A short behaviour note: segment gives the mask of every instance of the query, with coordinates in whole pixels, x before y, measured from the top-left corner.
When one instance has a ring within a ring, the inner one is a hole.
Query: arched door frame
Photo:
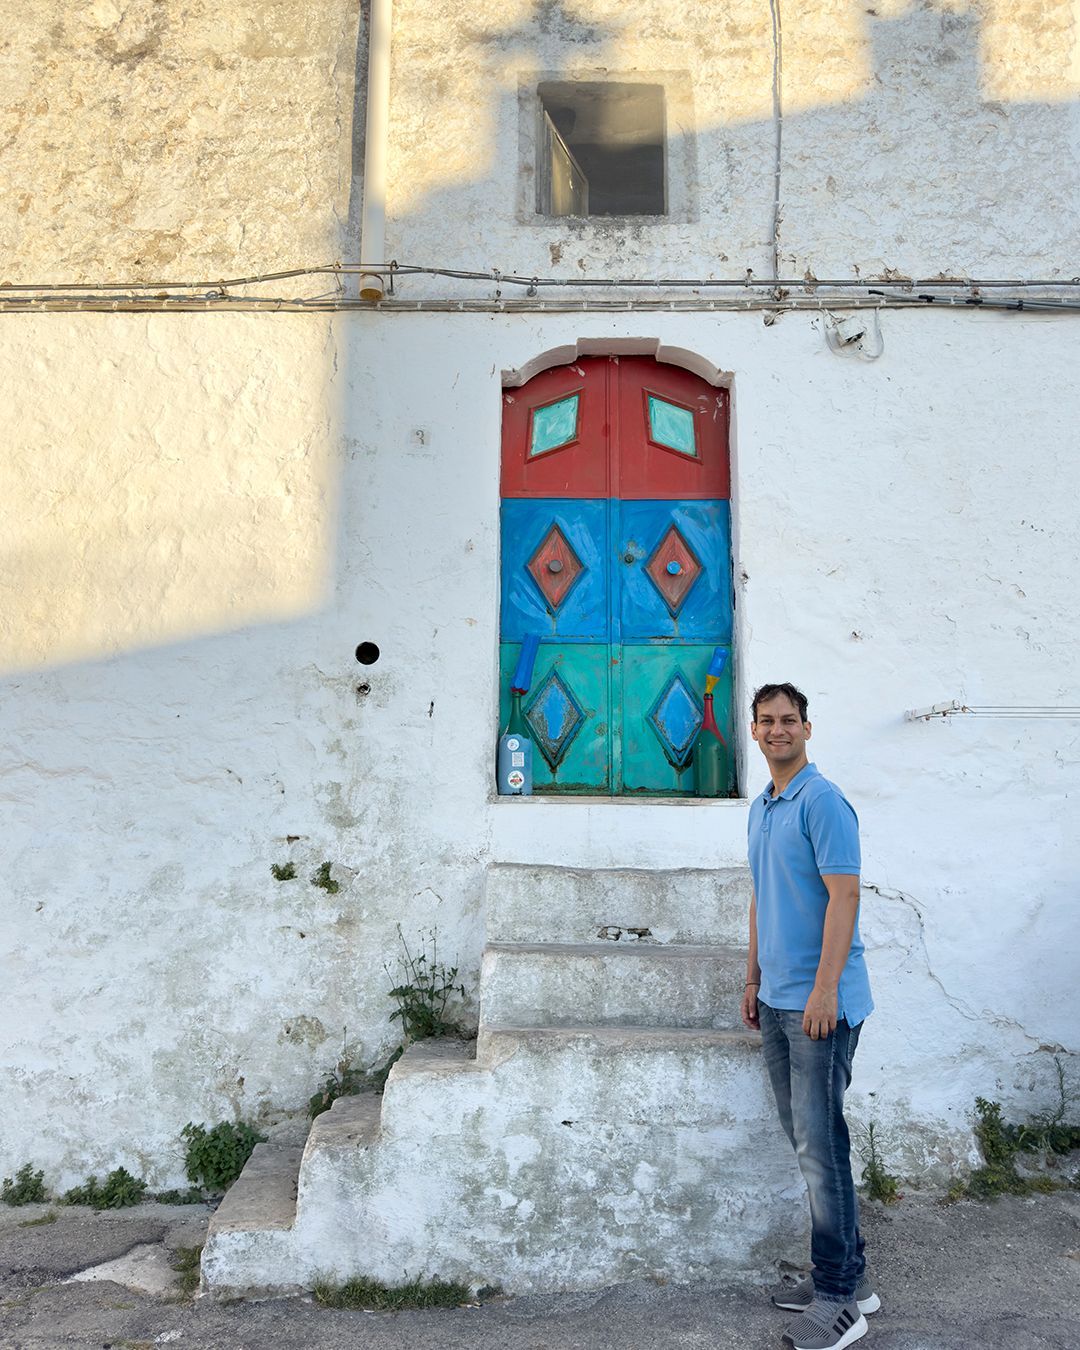
[[[735,415],[735,372],[715,364],[699,352],[672,344],[655,337],[625,338],[600,337],[579,339],[537,353],[519,366],[501,370],[501,386],[503,391],[521,387],[539,373],[586,357],[645,356],[688,371],[712,386],[727,390],[729,415],[728,438],[731,480],[730,497],[731,560],[735,602],[731,640],[734,669],[734,741],[731,747],[735,762],[736,782],[746,784],[746,718],[743,714],[749,695],[746,678],[744,605],[740,602],[746,579],[741,564],[736,420]]]

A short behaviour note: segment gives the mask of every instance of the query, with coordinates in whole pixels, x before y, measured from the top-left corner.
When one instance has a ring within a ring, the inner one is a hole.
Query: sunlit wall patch
[[[529,457],[533,458],[577,442],[580,416],[580,398],[578,392],[532,410],[530,422]]]
[[[698,457],[693,411],[649,393],[647,399],[649,426],[649,438],[656,444],[694,458]]]

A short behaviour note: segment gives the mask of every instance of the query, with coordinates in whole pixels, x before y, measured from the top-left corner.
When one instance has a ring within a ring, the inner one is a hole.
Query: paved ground
[[[474,1308],[393,1314],[329,1312],[305,1298],[222,1304],[180,1295],[171,1284],[169,1251],[200,1243],[208,1215],[202,1207],[145,1206],[113,1214],[59,1209],[54,1223],[20,1226],[46,1212],[45,1206],[0,1210],[0,1348],[11,1350],[64,1346],[119,1350],[174,1346],[179,1350],[323,1350],[342,1347],[384,1350],[672,1350],[780,1350],[786,1315],[768,1307],[761,1288],[632,1284],[587,1294],[498,1299]],[[877,1350],[1080,1350],[1080,1191],[1041,1197],[942,1207],[931,1198],[908,1196],[892,1209],[864,1206],[864,1227],[873,1250],[883,1304],[862,1344]],[[81,1282],[65,1283],[72,1275],[123,1258],[120,1265]],[[156,1294],[128,1287],[117,1278],[156,1287]]]

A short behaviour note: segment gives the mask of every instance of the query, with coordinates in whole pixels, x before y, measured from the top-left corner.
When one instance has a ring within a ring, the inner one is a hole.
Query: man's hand
[[[815,986],[806,1004],[802,1025],[805,1033],[813,1040],[825,1039],[835,1029],[837,1022],[837,990],[823,989]]]
[[[751,1030],[760,1030],[760,1022],[758,1008],[758,986],[753,984],[746,984],[741,1004],[741,1015],[743,1023]]]

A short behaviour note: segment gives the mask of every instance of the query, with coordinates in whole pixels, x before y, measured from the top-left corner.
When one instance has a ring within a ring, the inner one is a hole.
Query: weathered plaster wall
[[[780,96],[780,220],[777,235],[781,275],[829,277],[880,274],[1072,277],[1080,193],[1075,148],[1080,130],[1080,29],[1073,4],[1009,0],[921,3],[779,5],[782,39],[775,41],[770,6],[757,0],[636,5],[600,0],[584,5],[516,3],[471,7],[469,22],[447,20],[447,10],[419,0],[397,0],[393,91],[389,254],[403,261],[546,276],[733,277],[771,275],[777,123],[773,102],[774,73]],[[520,103],[540,78],[669,79],[669,170],[681,174],[681,142],[691,140],[691,215],[685,219],[548,221],[536,219],[529,142],[535,109]],[[689,99],[676,98],[678,76],[689,77]],[[435,283],[405,282],[410,297]]]
[[[885,313],[883,357],[872,364],[832,354],[817,318],[741,316],[39,316],[7,321],[1,337],[15,401],[14,453],[1,501],[20,585],[4,602],[8,658],[0,701],[5,858],[2,1167],[33,1157],[60,1184],[118,1162],[178,1180],[177,1132],[185,1122],[301,1105],[337,1056],[343,1025],[366,1063],[391,1045],[384,967],[398,939],[432,923],[472,981],[482,940],[482,871],[489,860],[656,867],[744,862],[745,804],[491,803],[489,793],[496,704],[498,437],[501,372],[580,337],[661,339],[733,372],[741,683],[795,676],[810,693],[818,761],[857,801],[864,829],[865,928],[879,1008],[865,1035],[856,1083],[858,1108],[894,1129],[898,1158],[910,1169],[963,1154],[973,1096],[999,1092],[1020,1111],[1050,1100],[1049,1047],[1079,1048],[1070,988],[1076,967],[1077,834],[1067,811],[1080,760],[1077,723],[974,720],[907,725],[903,710],[955,695],[976,703],[1080,704],[1071,632],[1074,611],[1076,334],[1072,319],[985,314]],[[86,413],[94,391],[57,373],[95,368],[104,348],[131,384],[110,425]],[[111,424],[126,445],[127,474],[86,482],[87,467],[109,453]],[[177,371],[200,371],[181,419],[168,421]],[[126,622],[93,628],[93,613],[122,584]],[[325,859],[342,887],[332,896],[307,881]],[[380,662],[362,669],[352,654],[362,639],[380,644]],[[270,863],[296,860],[298,880],[275,883]],[[171,576],[182,578],[184,605],[168,610]],[[275,597],[294,571],[301,579],[279,607]]]
[[[888,0],[871,7],[845,0],[779,5],[780,41],[762,0],[696,1],[677,8],[658,0],[627,7],[616,0],[509,0],[468,6],[399,0],[394,5],[388,255],[403,262],[565,276],[768,277],[772,264],[777,131],[773,77],[780,97],[780,265],[786,275],[881,275],[1072,276],[1080,205],[1075,145],[1080,134],[1080,28],[1072,0]],[[82,6],[35,0],[7,18],[0,41],[6,80],[0,88],[0,162],[8,189],[0,197],[1,282],[211,279],[355,257],[363,113],[354,109],[359,0],[310,7],[272,0],[222,10],[201,0],[101,0]],[[668,139],[674,196],[690,200],[688,215],[643,223],[539,222],[532,218],[531,93],[541,72],[548,77],[660,79],[670,83]],[[461,284],[411,281],[405,294],[463,293]]]
[[[321,0],[317,7],[286,0],[252,0],[228,7],[202,0],[101,0],[75,5],[54,0],[5,5],[0,34],[0,159],[0,282],[79,282],[214,278],[331,261],[342,256],[352,179],[352,128],[359,0]]]
[[[384,966],[398,939],[434,922],[469,979],[479,959],[483,869],[490,859],[669,868],[743,862],[746,806],[489,802],[497,621],[497,472],[500,373],[578,339],[659,338],[733,372],[741,684],[795,674],[812,694],[820,762],[859,802],[866,840],[866,924],[881,1011],[867,1031],[856,1085],[864,1111],[903,1129],[906,1166],[966,1148],[965,1115],[976,1093],[1000,1091],[1020,1108],[1047,1100],[1050,1046],[1078,1049],[1074,1016],[1076,832],[1065,816],[1079,758],[1076,723],[971,720],[912,727],[902,710],[958,694],[973,702],[1080,703],[1072,657],[1077,319],[886,312],[883,358],[867,364],[829,352],[818,318],[725,316],[7,316],[0,327],[6,446],[0,467],[3,809],[6,850],[2,1169],[33,1157],[61,1184],[120,1161],[175,1180],[180,1125],[301,1104],[338,1055],[342,1027],[364,1063],[391,1044]],[[626,5],[520,0],[469,9],[396,0],[387,253],[404,261],[558,275],[766,276],[772,266],[777,76],[782,106],[780,269],[1068,277],[1076,273],[1080,59],[1075,8],[1065,1],[783,6],[779,54],[767,4]],[[358,4],[253,3],[226,12],[195,0],[35,1],[8,16],[0,37],[0,282],[104,281],[237,275],[355,255]],[[539,73],[669,79],[684,91],[670,130],[695,166],[686,218],[646,224],[530,222],[521,95]],[[399,296],[489,295],[492,286],[402,279]],[[307,880],[325,859],[342,887],[332,896]],[[352,655],[365,638],[384,652],[367,670]],[[300,879],[276,884],[269,866],[292,858]]]

